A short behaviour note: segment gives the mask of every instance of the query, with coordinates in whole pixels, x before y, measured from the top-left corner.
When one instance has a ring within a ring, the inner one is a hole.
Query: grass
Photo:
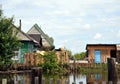
[[[77,67],[77,71],[81,73],[107,73],[108,69],[107,71],[107,64],[93,64],[90,66],[79,66]]]

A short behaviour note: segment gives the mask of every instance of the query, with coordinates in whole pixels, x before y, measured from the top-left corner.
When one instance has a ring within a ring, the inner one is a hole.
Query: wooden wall
[[[109,45],[110,46],[106,45],[89,45],[91,46],[88,45],[86,49],[87,49],[88,55],[88,60],[91,64],[92,63],[95,61],[95,53],[94,55],[95,50],[100,50],[101,57],[101,61],[102,63],[106,63],[107,62],[107,58],[110,58],[111,56],[110,52],[111,54],[111,50],[116,50],[116,47],[112,45],[111,46]]]

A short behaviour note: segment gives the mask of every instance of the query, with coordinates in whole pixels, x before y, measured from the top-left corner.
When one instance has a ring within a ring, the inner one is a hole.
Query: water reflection
[[[29,74],[3,74],[5,75],[1,74],[0,77],[0,84],[2,83],[2,79],[7,79],[7,84],[31,84],[31,75]]]
[[[54,75],[55,76],[51,75],[52,76],[48,75],[43,75],[44,78],[45,76],[46,82],[45,80],[45,84],[49,84],[50,77],[51,78],[55,79],[54,80],[54,84],[56,84],[57,79],[61,79],[62,83],[60,84],[64,84],[65,82],[65,80],[69,80],[70,82],[70,84],[71,84],[75,81],[77,83],[75,84],[79,84],[79,82],[83,82],[83,84],[87,84],[89,82],[100,81],[98,82],[105,80],[103,81],[107,81],[107,76],[104,75],[106,74],[79,74],[75,75],[75,80],[74,79],[74,75],[72,74],[71,74],[67,76],[62,76],[56,75],[58,76]],[[11,84],[11,80],[12,82],[13,80],[14,84],[18,84],[19,81],[19,84],[31,84],[31,75],[29,74],[16,74],[12,75],[14,74],[10,75],[6,74],[8,75],[0,76],[0,83],[1,83],[3,78],[5,78],[9,81],[7,81],[8,83],[6,84]]]
[[[75,81],[76,84],[79,84],[79,82],[83,82],[83,84],[88,84],[86,83],[87,81],[87,76],[85,75],[79,74],[81,75],[77,75]],[[72,73],[69,77],[70,83],[71,84],[74,82],[74,78]]]

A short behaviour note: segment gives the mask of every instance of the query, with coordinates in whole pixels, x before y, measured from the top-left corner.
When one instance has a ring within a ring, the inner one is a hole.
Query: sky
[[[4,15],[8,17],[14,17],[14,21],[17,26],[19,25],[19,21],[21,18],[22,22],[22,29],[25,33],[26,32],[36,23],[39,25],[44,32],[45,33],[54,38],[54,44],[56,48],[66,47],[65,48],[69,50],[70,50],[74,53],[78,53],[86,51],[86,45],[89,44],[119,44],[120,42],[120,0],[0,0],[0,4],[2,4],[2,7]]]

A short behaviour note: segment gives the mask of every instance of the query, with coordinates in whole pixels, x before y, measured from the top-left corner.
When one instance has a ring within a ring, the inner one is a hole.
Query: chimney
[[[19,21],[19,27],[21,31],[21,18]]]

